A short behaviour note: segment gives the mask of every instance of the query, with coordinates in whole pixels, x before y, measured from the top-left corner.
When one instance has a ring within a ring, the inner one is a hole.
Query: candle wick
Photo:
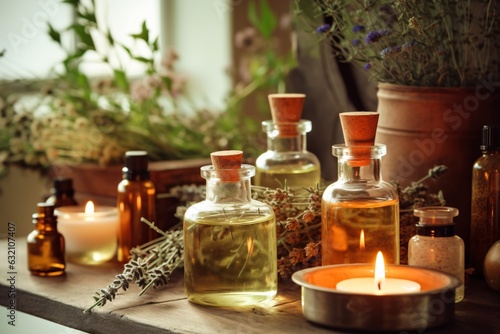
[[[377,284],[378,290],[381,291],[381,283],[380,280]]]

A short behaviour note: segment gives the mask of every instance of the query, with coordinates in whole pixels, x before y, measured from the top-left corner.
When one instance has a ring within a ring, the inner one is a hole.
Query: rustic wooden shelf
[[[6,256],[0,264],[2,275],[0,282],[1,304],[6,306],[14,299],[16,309],[63,325],[91,333],[199,333],[203,334],[242,333],[343,333],[314,325],[306,320],[301,314],[300,288],[292,283],[282,283],[277,297],[272,301],[252,307],[230,308],[217,308],[198,306],[187,301],[183,289],[182,270],[178,270],[173,276],[169,284],[156,290],[152,289],[142,296],[138,296],[139,289],[133,284],[127,292],[120,292],[115,300],[100,308],[95,308],[91,314],[82,312],[93,303],[92,296],[96,290],[106,287],[122,269],[122,265],[115,262],[97,266],[80,266],[69,262],[65,276],[43,278],[30,275],[27,269],[26,254],[26,242],[17,240],[16,261],[14,270],[8,270]],[[448,326],[428,331],[434,333],[500,333],[498,326],[500,314],[500,294],[488,288],[482,279],[472,279],[467,287],[464,301],[456,305],[454,322]],[[9,272],[15,272],[15,298],[7,298],[10,286],[7,280],[10,276]],[[7,247],[7,240],[2,239],[0,245],[3,254]],[[9,321],[4,317],[3,321]]]

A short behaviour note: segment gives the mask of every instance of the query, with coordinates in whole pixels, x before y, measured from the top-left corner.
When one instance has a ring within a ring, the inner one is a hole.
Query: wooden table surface
[[[27,268],[26,253],[26,243],[22,240],[17,240],[16,259],[14,270],[8,268],[7,257],[3,256],[0,265],[2,276],[0,283],[0,304],[7,306],[14,299],[16,309],[70,327],[91,333],[199,333],[204,334],[243,333],[345,333],[313,325],[302,316],[300,297],[300,288],[293,283],[282,283],[277,297],[269,302],[250,307],[230,308],[219,308],[199,306],[189,302],[184,295],[183,286],[182,269],[176,272],[168,285],[155,290],[151,289],[143,296],[138,296],[139,289],[134,285],[126,292],[120,291],[115,300],[89,313],[82,312],[94,302],[92,296],[96,290],[106,287],[122,269],[122,265],[115,262],[97,266],[84,266],[68,263],[65,276],[56,277],[37,277],[30,274]],[[462,302],[456,305],[454,322],[444,327],[420,332],[439,333],[500,333],[500,294],[488,288],[484,280],[478,278],[471,280],[466,289],[465,298]],[[1,254],[7,254],[7,240],[3,239],[0,243]],[[9,291],[15,290],[15,298],[8,297]],[[14,276],[13,286],[6,280]],[[7,321],[4,314],[2,321]]]

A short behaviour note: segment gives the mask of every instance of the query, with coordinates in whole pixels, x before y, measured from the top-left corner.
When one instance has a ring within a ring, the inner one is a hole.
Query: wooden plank
[[[279,294],[274,300],[254,306],[234,308],[220,308],[200,306],[189,302],[184,295],[182,269],[175,272],[169,285],[156,290],[152,289],[142,296],[138,296],[139,289],[134,285],[126,292],[120,292],[114,302],[108,302],[103,308],[95,308],[93,312],[84,314],[83,310],[93,303],[92,296],[96,290],[106,287],[122,269],[122,265],[112,262],[97,266],[84,266],[68,263],[66,275],[59,277],[51,277],[43,278],[30,275],[27,269],[25,240],[18,240],[15,269],[16,309],[80,330],[93,333],[123,333],[127,332],[148,333],[198,333],[202,334],[243,333],[344,333],[320,327],[310,323],[301,315],[300,288],[292,283],[280,283]],[[467,329],[481,332],[498,333],[497,323],[500,312],[500,294],[494,292],[487,287],[483,280],[473,280],[466,290],[465,300],[456,306],[456,321],[452,324],[436,331],[440,333],[455,333]],[[0,282],[0,303],[7,306],[10,301],[8,296],[9,285],[5,277],[9,271],[5,258],[0,264],[0,268],[4,278]],[[0,240],[0,249],[7,250],[7,240]]]

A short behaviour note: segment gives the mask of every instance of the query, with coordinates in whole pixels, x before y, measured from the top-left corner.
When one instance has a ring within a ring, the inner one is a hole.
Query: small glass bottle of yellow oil
[[[262,122],[263,131],[267,133],[267,150],[257,158],[256,163],[255,185],[272,188],[283,188],[285,185],[292,188],[309,187],[316,187],[320,181],[321,175],[320,163],[317,157],[307,150],[306,133],[311,131],[312,127],[310,120],[300,120],[305,97],[304,94],[290,94],[269,94],[269,100],[272,116],[272,120]]]
[[[338,180],[326,188],[323,194],[321,207],[322,213],[322,265],[350,263],[374,263],[378,251],[382,252],[387,263],[399,264],[399,200],[396,188],[389,183],[382,180],[381,173],[381,157],[386,154],[386,146],[382,144],[374,144],[376,126],[378,119],[378,114],[369,112],[340,113],[346,144],[333,145],[333,155],[338,158]]]
[[[277,293],[277,266],[276,221],[272,208],[265,204],[251,198],[251,185],[250,180],[255,171],[253,166],[242,164],[242,151],[220,151],[211,154],[213,165],[201,167],[201,174],[206,180],[206,199],[189,207],[184,215],[184,271],[186,295],[191,302],[214,306],[234,306],[247,305],[272,299]]]

